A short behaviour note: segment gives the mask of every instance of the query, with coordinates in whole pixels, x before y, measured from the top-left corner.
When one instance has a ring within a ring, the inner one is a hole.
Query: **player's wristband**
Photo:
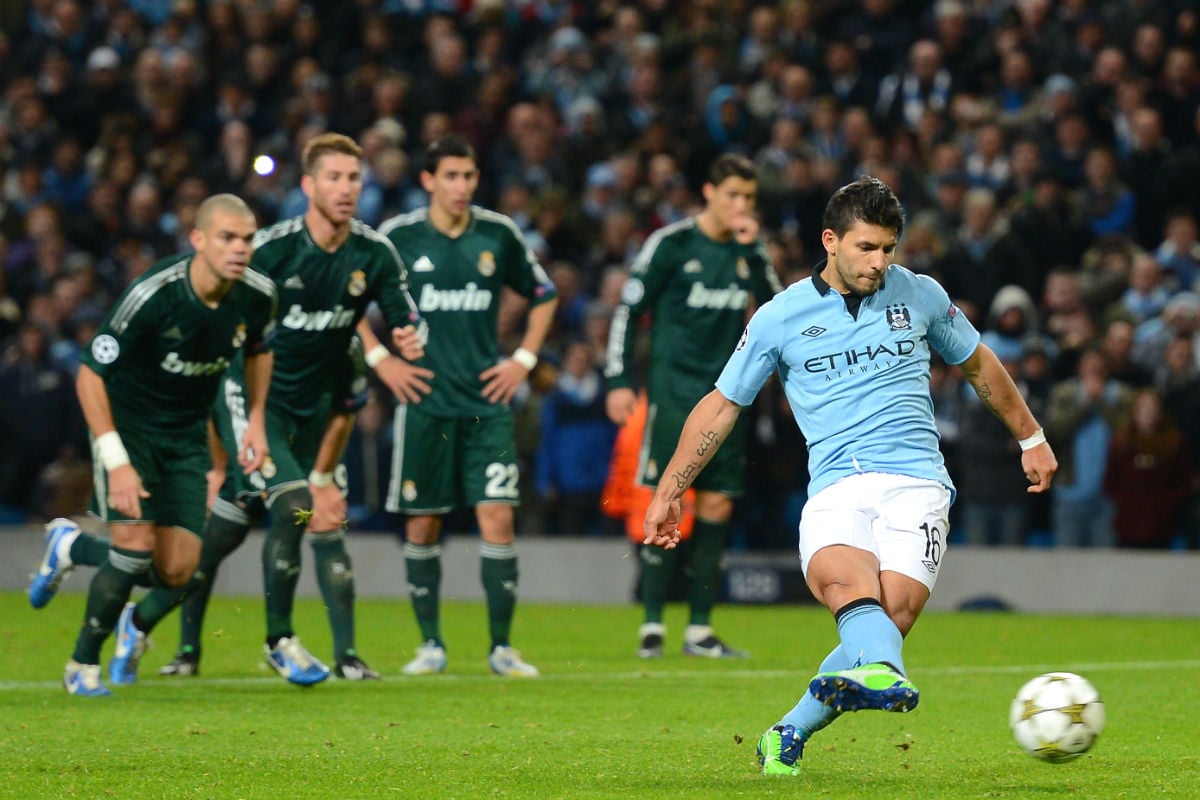
[[[105,469],[110,471],[130,463],[128,454],[118,433],[114,429],[96,438],[94,444],[97,457]]]
[[[1034,434],[1027,438],[1019,440],[1019,445],[1022,451],[1029,450],[1047,441],[1043,428],[1039,428]]]
[[[538,362],[538,356],[532,352],[520,346],[512,355],[512,359],[529,371],[532,371]]]
[[[310,484],[318,488],[323,488],[332,484],[333,480],[333,472],[318,472],[314,470],[309,473],[308,480]]]
[[[364,359],[368,366],[373,369],[390,355],[390,351],[382,344],[378,344],[373,347],[365,354]]]

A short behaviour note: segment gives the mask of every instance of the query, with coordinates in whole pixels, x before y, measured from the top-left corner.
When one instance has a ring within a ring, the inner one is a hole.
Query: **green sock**
[[[214,507],[214,512],[209,518],[205,533],[205,539],[197,569],[197,575],[203,574],[207,579],[192,587],[183,599],[180,608],[180,649],[198,653],[201,649],[201,634],[207,607],[220,564],[243,543],[252,525],[250,516],[236,520],[228,519],[216,512],[222,505],[219,501]],[[235,511],[239,511],[238,507],[228,504]]]
[[[423,641],[433,640],[442,646],[439,616],[439,601],[442,573],[440,557],[441,549],[440,544],[418,545],[406,542],[404,547],[407,581],[413,609]]]
[[[76,565],[85,565],[95,567],[101,567],[107,562],[108,554],[111,544],[109,540],[86,533],[81,531],[72,543],[69,552],[70,561]]]
[[[333,636],[334,660],[349,656],[355,656],[355,626],[354,611],[355,589],[351,561],[346,549],[342,530],[311,534],[307,537],[312,547],[318,584],[323,598]]]
[[[675,570],[678,559],[678,550],[674,549],[669,550],[659,547],[642,545],[639,553],[642,565],[641,582],[641,597],[643,605],[645,623],[662,623],[670,582]]]
[[[515,544],[499,545],[484,542],[481,547],[481,577],[487,604],[491,648],[508,645],[517,598],[518,568],[516,548]]]
[[[83,624],[77,640],[72,658],[80,664],[98,664],[101,647],[115,625],[133,589],[137,575],[150,568],[153,551],[140,551],[114,547],[93,577],[90,583]]]
[[[294,635],[292,616],[295,592],[302,564],[301,543],[306,524],[297,520],[297,510],[309,511],[313,507],[309,490],[305,487],[288,491],[275,498],[272,504],[272,525],[267,534],[262,553],[262,566],[263,570],[268,643],[273,645],[278,639]]]
[[[691,576],[689,593],[690,625],[709,625],[720,587],[720,562],[722,551],[730,526],[729,522],[713,522],[696,519],[692,537]]]
[[[188,583],[182,587],[176,588],[162,586],[152,589],[138,604],[138,617],[144,626],[142,630],[148,633],[173,610],[183,604],[190,598],[201,596],[203,605],[207,603],[217,564],[243,540],[249,527],[212,515],[206,528],[200,558],[196,569]],[[196,642],[187,642],[181,633],[181,644],[194,644],[195,650],[199,651],[199,621],[195,624]],[[188,611],[182,615],[182,626],[187,626]],[[202,606],[200,616],[204,615]]]

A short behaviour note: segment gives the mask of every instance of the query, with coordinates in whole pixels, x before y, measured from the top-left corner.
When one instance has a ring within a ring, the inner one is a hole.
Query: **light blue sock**
[[[819,701],[806,690],[803,696],[793,709],[784,716],[779,723],[783,725],[793,725],[802,741],[806,741],[815,733],[833,722],[841,713]],[[828,672],[849,669],[852,665],[850,660],[846,657],[841,645],[837,645],[829,654],[820,665],[818,672]]]
[[[836,617],[842,648],[852,666],[883,662],[889,664],[899,672],[905,674],[902,654],[903,636],[876,599],[865,598],[851,602],[837,612]]]

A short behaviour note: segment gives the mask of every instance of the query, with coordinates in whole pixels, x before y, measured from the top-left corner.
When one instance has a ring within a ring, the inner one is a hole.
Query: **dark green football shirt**
[[[302,217],[295,217],[259,231],[254,240],[255,248],[252,264],[275,282],[279,295],[278,327],[273,347],[275,358],[268,404],[304,417],[316,412],[328,401],[327,395],[335,389],[335,373],[342,367],[355,327],[372,301],[377,301],[390,328],[418,323],[417,310],[409,294],[404,264],[389,241],[364,223],[353,219],[348,240],[330,254],[313,242]]]
[[[722,243],[703,235],[693,216],[652,233],[633,264],[611,327],[606,368],[610,388],[630,387],[628,367],[634,348],[634,323],[646,311],[653,314],[647,388],[653,403],[672,402],[690,407],[711,390],[746,326],[746,313],[752,299],[761,305],[783,289],[762,244],[741,245],[732,238]]]
[[[432,393],[420,401],[424,413],[442,417],[486,416],[500,412],[504,407],[485,400],[479,375],[498,361],[498,312],[503,287],[508,286],[537,305],[557,297],[553,285],[513,221],[507,216],[471,205],[469,227],[455,239],[443,234],[429,221],[427,208],[393,218],[380,225],[380,231],[395,245],[408,269],[413,293],[422,319],[428,323],[429,335],[422,364],[433,371]]]
[[[216,308],[209,307],[195,294],[188,276],[191,253],[161,260],[132,282],[116,301],[80,359],[103,378],[118,430],[129,428],[143,431],[176,430],[202,423],[208,415],[222,375],[240,348],[251,354],[263,351],[272,335],[277,311],[275,286],[269,278],[249,268]]]

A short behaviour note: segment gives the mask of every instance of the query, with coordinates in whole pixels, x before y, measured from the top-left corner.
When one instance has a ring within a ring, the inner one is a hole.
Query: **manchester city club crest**
[[[891,331],[907,330],[911,329],[911,318],[910,313],[904,303],[893,305],[889,305],[886,309],[887,320]]]
[[[486,250],[480,253],[477,265],[478,270],[481,275],[485,277],[490,277],[495,273],[496,267],[495,258],[492,252]]]
[[[365,273],[360,270],[355,270],[351,275],[348,283],[347,290],[350,295],[354,297],[362,296],[366,289],[366,280]]]
[[[245,324],[238,324],[235,329],[232,340],[232,346],[236,349],[242,347],[247,337],[247,329]]]
[[[750,279],[750,270],[747,261],[743,258],[739,257],[736,264],[736,273],[739,279],[746,280]]]

